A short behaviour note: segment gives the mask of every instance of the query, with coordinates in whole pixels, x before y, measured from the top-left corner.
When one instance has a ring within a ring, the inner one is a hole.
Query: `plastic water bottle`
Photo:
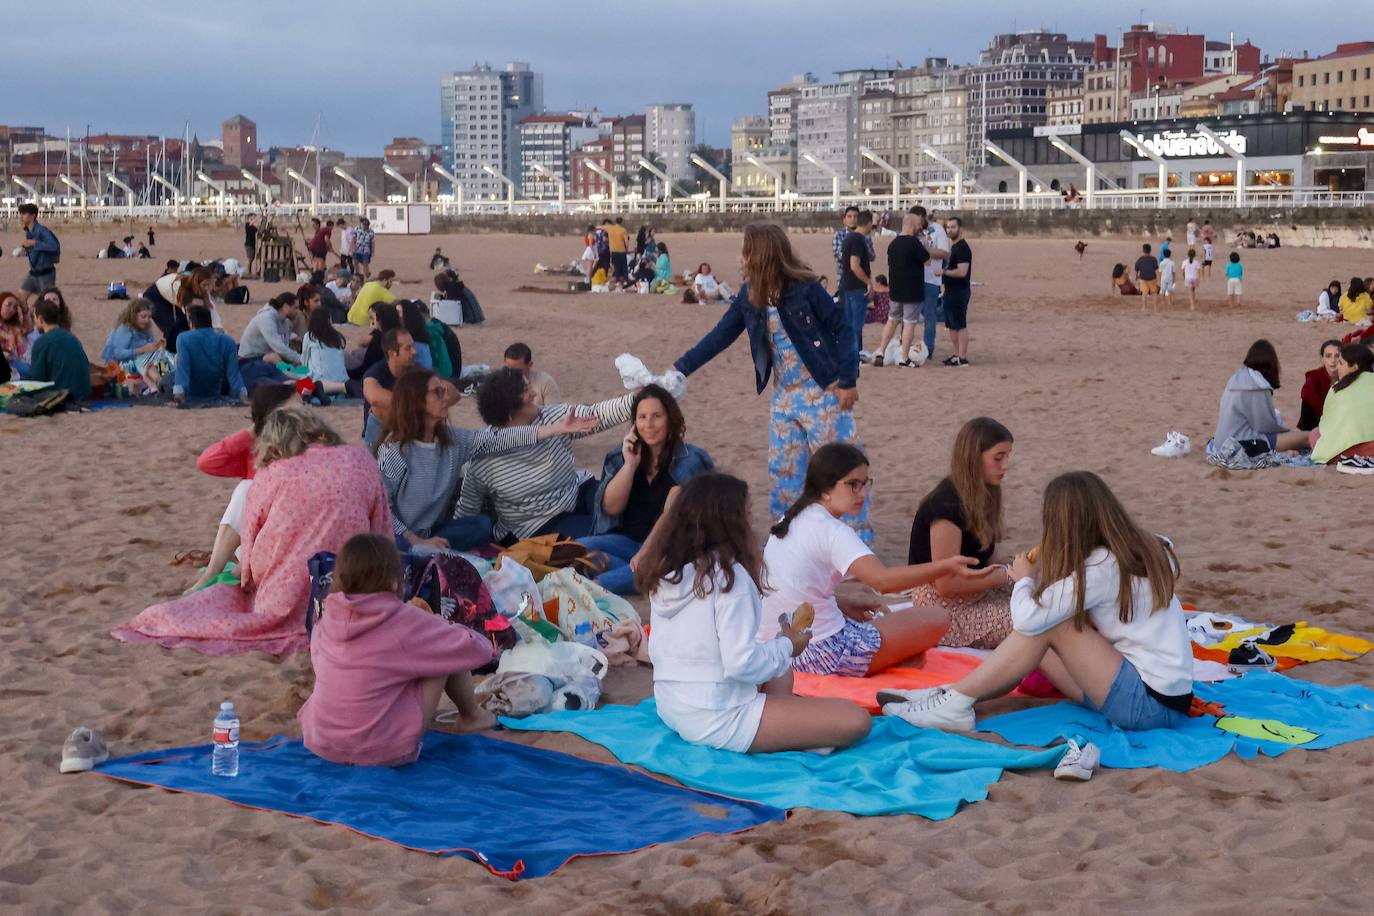
[[[218,776],[234,777],[238,775],[239,767],[239,749],[240,725],[232,702],[221,702],[213,727],[212,774]]]

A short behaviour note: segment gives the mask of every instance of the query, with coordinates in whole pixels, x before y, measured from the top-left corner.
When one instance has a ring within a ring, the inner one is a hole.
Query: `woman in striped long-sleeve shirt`
[[[508,543],[527,537],[555,532],[564,537],[576,538],[590,534],[596,478],[576,466],[570,439],[610,429],[630,421],[633,393],[587,406],[563,404],[540,406],[533,402],[533,393],[519,370],[503,369],[490,374],[476,395],[481,418],[495,429],[529,427],[537,429],[567,421],[568,416],[582,416],[594,421],[592,428],[563,437],[543,439],[536,444],[510,453],[474,459],[463,482],[457,510],[459,515],[478,514],[488,502],[494,507],[496,539]]]
[[[396,381],[386,428],[377,446],[378,459],[391,510],[393,532],[402,550],[418,545],[465,550],[492,541],[492,521],[479,511],[453,513],[453,506],[463,465],[473,459],[531,446],[542,440],[594,429],[594,420],[567,416],[559,422],[539,427],[523,426],[501,429],[474,430],[448,425],[448,410],[456,400],[452,386],[428,369],[414,368],[403,373]]]

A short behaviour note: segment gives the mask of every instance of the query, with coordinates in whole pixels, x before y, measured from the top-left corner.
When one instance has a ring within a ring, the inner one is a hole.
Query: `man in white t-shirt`
[[[922,305],[923,339],[927,360],[933,356],[940,311],[941,279],[944,261],[950,254],[951,243],[945,230],[939,220],[930,220],[925,207],[915,206],[910,211],[926,223],[919,236],[929,255],[925,268],[925,298]]]
[[[341,229],[340,241],[338,251],[340,262],[340,267],[352,271],[352,256],[354,248],[354,229],[346,224],[345,220],[341,218],[336,221],[336,226]],[[341,301],[347,301],[340,295]]]
[[[1196,244],[1198,229],[1198,225],[1194,219],[1190,219],[1186,225],[1186,238],[1188,247],[1192,247]]]

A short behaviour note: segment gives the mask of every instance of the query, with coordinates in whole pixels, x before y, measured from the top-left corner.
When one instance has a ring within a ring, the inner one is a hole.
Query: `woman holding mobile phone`
[[[658,385],[647,385],[637,393],[632,402],[633,425],[619,447],[606,454],[601,480],[594,501],[592,535],[580,539],[581,545],[606,555],[609,566],[596,580],[607,589],[618,594],[636,594],[634,582],[634,558],[641,553],[682,485],[700,473],[714,470],[714,463],[705,451],[684,441],[686,422],[674,397]]]

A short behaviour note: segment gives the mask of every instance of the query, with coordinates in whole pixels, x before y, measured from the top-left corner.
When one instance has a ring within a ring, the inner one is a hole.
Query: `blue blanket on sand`
[[[704,834],[729,834],[786,816],[780,809],[690,791],[625,769],[497,739],[430,732],[418,762],[399,768],[341,766],[313,756],[299,741],[278,737],[260,744],[240,744],[240,773],[235,779],[211,775],[210,745],[155,751],[107,761],[94,771],[104,776],[173,790],[216,796],[244,806],[282,812],[344,827],[412,849],[442,855],[463,855],[480,862],[497,875],[511,879],[549,875],[575,856],[623,853]]]
[[[651,697],[634,707],[613,705],[592,711],[565,711],[500,721],[509,729],[570,732],[609,749],[619,760],[670,776],[686,785],[735,798],[744,798],[782,808],[805,807],[865,815],[918,814],[933,820],[955,815],[961,803],[983,800],[1004,769],[1054,768],[1063,753],[1063,747],[1041,750],[1011,748],[963,736],[918,729],[892,717],[876,717],[869,737],[855,746],[826,755],[798,752],[753,755],[712,749],[688,743],[661,722]]]
[[[1223,704],[1230,720],[1207,716],[1190,719],[1182,728],[1127,732],[1115,727],[1099,714],[1077,704],[1064,702],[1006,714],[982,721],[978,727],[1015,744],[1042,746],[1069,735],[1082,734],[1100,747],[1104,767],[1139,768],[1156,766],[1183,772],[1215,762],[1232,751],[1245,760],[1262,753],[1273,757],[1299,746],[1314,751],[1374,736],[1374,691],[1358,686],[1326,687],[1267,672],[1253,672],[1241,677],[1215,683],[1196,682],[1193,690],[1201,700]],[[1259,738],[1254,735],[1273,735],[1273,741]]]

